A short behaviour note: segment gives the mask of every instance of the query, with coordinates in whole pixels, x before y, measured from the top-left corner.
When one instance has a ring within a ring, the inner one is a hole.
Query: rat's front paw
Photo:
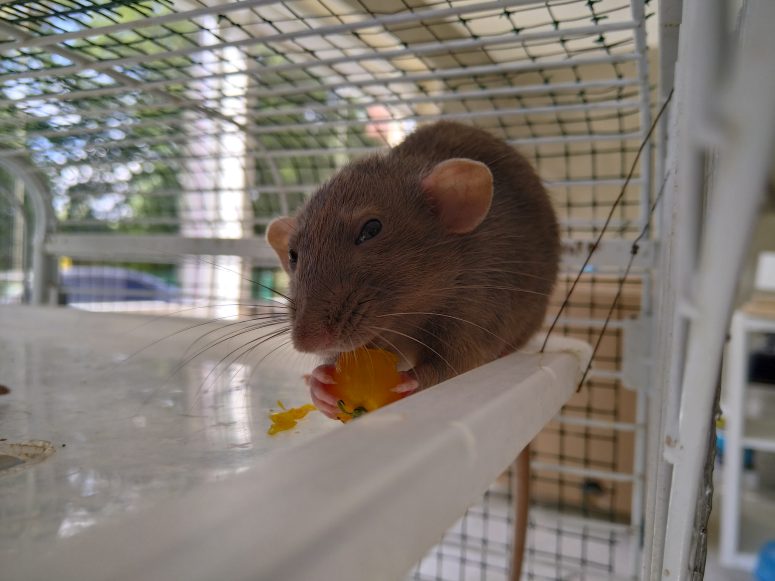
[[[335,368],[333,365],[322,365],[315,368],[311,374],[305,376],[305,380],[310,388],[310,394],[313,403],[318,410],[331,419],[338,419],[339,410],[337,397],[331,391],[332,387],[336,385],[333,375]]]
[[[310,388],[311,399],[316,408],[329,418],[338,419],[345,423],[363,414],[377,409],[411,394],[419,389],[419,380],[410,372],[395,372],[391,375],[373,373],[373,367],[360,370],[360,376],[351,370],[343,372],[336,369],[333,364],[317,366],[305,379]]]

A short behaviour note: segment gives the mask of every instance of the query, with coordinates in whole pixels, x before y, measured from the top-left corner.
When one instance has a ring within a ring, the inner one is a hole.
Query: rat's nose
[[[312,327],[304,325],[298,325],[293,329],[292,338],[294,346],[298,351],[309,353],[318,353],[331,350],[335,345],[335,339],[330,330],[322,327]]]

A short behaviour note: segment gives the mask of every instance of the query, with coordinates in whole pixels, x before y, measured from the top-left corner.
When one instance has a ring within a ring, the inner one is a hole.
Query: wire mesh
[[[599,231],[621,189],[647,127],[648,84],[643,37],[643,3],[626,0],[473,1],[365,0],[246,0],[237,2],[140,0],[10,0],[0,4],[0,156],[27,154],[48,178],[59,238],[92,235],[92,245],[115,252],[109,260],[84,251],[60,252],[59,303],[99,310],[163,311],[205,316],[247,315],[252,305],[273,300],[258,283],[282,289],[285,281],[273,262],[212,252],[194,256],[168,252],[162,242],[151,256],[129,258],[123,235],[216,239],[259,238],[272,217],[293,212],[320,183],[350,159],[396,144],[418,124],[449,118],[481,126],[518,147],[535,165],[551,192],[566,240],[587,244]],[[643,427],[637,424],[638,395],[621,387],[623,319],[640,315],[649,280],[639,271],[629,278],[586,385],[533,445],[533,503],[525,576],[540,579],[628,576],[634,569],[639,469],[633,458]],[[411,574],[418,579],[506,579],[512,525],[509,475],[505,475]],[[572,298],[558,331],[595,342],[617,288],[623,265],[615,262],[590,269]],[[632,240],[641,232],[651,200],[647,173],[637,173],[626,189],[604,240]],[[558,307],[574,275],[570,267],[563,273],[553,304]]]
[[[396,140],[417,122],[443,118],[470,120],[526,149],[561,200],[562,218],[569,236],[593,224],[621,186],[621,170],[639,139],[639,95],[632,15],[628,2],[499,3],[433,3],[413,8],[404,2],[380,3],[379,8],[362,5],[338,13],[318,2],[284,4],[279,2],[227,12],[145,26],[145,18],[173,13],[171,2],[88,3],[86,8],[66,2],[35,4],[10,2],[2,7],[7,38],[1,69],[7,111],[3,146],[31,152],[38,163],[59,175],[54,193],[66,208],[62,224],[76,228],[139,226],[154,231],[174,231],[177,225],[207,220],[179,199],[181,173],[224,181],[223,157],[229,157],[252,178],[249,188],[236,186],[239,193],[280,199],[255,207],[252,218],[258,233],[267,216],[293,206],[348,158]],[[637,187],[621,207],[622,228],[637,200]],[[214,183],[211,189],[199,185],[194,192],[199,199],[224,190],[226,184]],[[49,41],[45,46],[29,46],[31,35]],[[121,30],[99,35],[98,29],[120,24]]]

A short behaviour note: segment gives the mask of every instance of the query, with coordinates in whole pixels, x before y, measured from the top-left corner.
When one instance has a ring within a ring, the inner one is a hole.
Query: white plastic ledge
[[[400,579],[485,490],[573,394],[591,349],[583,342],[560,338],[548,354],[513,354],[371,414],[303,445],[266,456],[252,469],[227,481],[205,485],[166,506],[128,516],[124,522],[61,541],[51,553],[23,556],[2,566],[9,579],[44,580],[139,580],[289,580],[333,579],[349,581]]]

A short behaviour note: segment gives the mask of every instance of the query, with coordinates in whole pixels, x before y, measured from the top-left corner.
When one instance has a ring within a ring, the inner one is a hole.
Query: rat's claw
[[[305,381],[310,388],[310,393],[313,405],[326,416],[333,419],[337,419],[337,416],[340,412],[337,398],[329,392],[330,386],[335,384],[334,378],[330,375],[334,370],[334,366],[330,365],[321,365],[314,369],[312,373],[304,376]]]
[[[323,414],[332,419],[338,419],[338,415],[340,411],[337,405],[333,405],[328,401],[321,399],[318,394],[322,395],[326,393],[318,389],[313,385],[311,385],[310,394],[313,405]]]
[[[419,386],[419,381],[407,372],[400,372],[402,382],[398,385],[390,389],[395,393],[408,394],[418,390]]]

